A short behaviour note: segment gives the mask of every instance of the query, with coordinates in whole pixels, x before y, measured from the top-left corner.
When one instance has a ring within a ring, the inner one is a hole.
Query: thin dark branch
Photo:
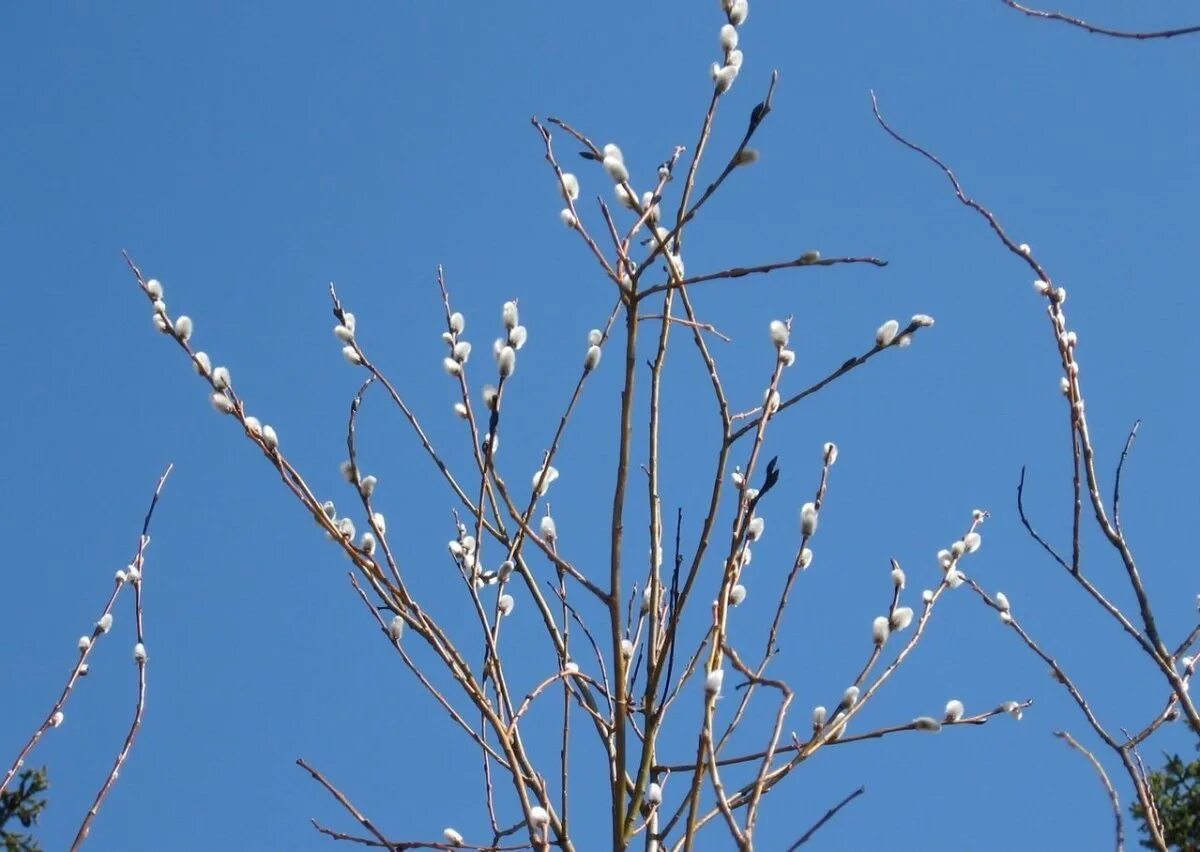
[[[1189,26],[1161,31],[1125,31],[1112,29],[1093,24],[1076,17],[1060,12],[1039,10],[1024,6],[1012,0],[1000,0],[1007,6],[1027,16],[1041,19],[1058,21],[1086,31],[1090,33],[1131,40],[1167,39],[1177,36],[1200,33],[1200,25]]]
[[[135,655],[135,661],[138,668],[138,681],[134,711],[130,726],[110,772],[102,784],[89,810],[82,821],[71,847],[72,852],[78,849],[86,839],[104,801],[119,777],[119,773],[131,751],[144,718],[147,686],[147,658],[144,651],[143,608],[142,594],[145,568],[145,552],[150,543],[149,526],[163,487],[174,467],[171,463],[159,478],[143,523],[138,549],[129,570],[138,572],[137,577],[131,577],[129,581],[133,586],[135,599],[135,622],[137,647],[143,651],[140,656]]]
[[[384,848],[391,849],[401,848],[398,844],[392,843],[377,829],[371,820],[367,817],[336,787],[321,773],[301,758],[296,760],[296,764],[307,771],[320,784],[365,828],[375,837]]]
[[[1103,766],[1098,760],[1093,753],[1083,746],[1068,732],[1064,730],[1055,732],[1055,736],[1064,740],[1068,745],[1081,753],[1090,761],[1100,778],[1106,790],[1112,805],[1115,821],[1115,846],[1116,852],[1123,852],[1124,846],[1124,834],[1121,804],[1117,793]]]
[[[1026,468],[1022,466],[1017,492],[1017,503],[1020,520],[1028,533],[1059,565],[1068,571],[1074,573],[1071,566],[1060,556],[1054,548],[1041,537],[1032,526],[1026,514],[1023,500],[1026,472]]]
[[[1113,497],[1113,515],[1114,527],[1119,535],[1122,531],[1120,517],[1120,493],[1122,473],[1126,460],[1131,449],[1141,423],[1140,418],[1133,425],[1126,439],[1115,474]]]
[[[808,841],[811,837],[843,808],[856,798],[865,792],[865,787],[861,786],[836,805],[830,809],[796,841],[788,848],[788,852],[793,852]]]
[[[847,264],[868,264],[878,267],[887,266],[888,261],[874,257],[844,257],[822,258],[813,257],[810,252],[790,260],[749,267],[734,267],[716,272],[687,278],[654,286],[638,292],[638,300],[655,294],[708,281],[733,279],[755,274],[765,274],[781,269],[814,266],[829,266]]]

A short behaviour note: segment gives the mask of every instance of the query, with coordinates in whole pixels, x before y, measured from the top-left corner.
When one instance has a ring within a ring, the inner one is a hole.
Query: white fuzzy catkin
[[[890,617],[890,626],[893,631],[900,631],[906,629],[912,622],[914,615],[914,611],[909,607],[897,607]]]
[[[927,604],[932,602],[934,594],[932,590],[927,589],[922,592],[922,598],[923,602]]]
[[[461,334],[465,329],[465,316],[460,312],[455,312],[450,315],[448,322],[451,331],[455,334]]]
[[[532,826],[537,827],[544,827],[549,821],[549,815],[546,809],[536,805],[530,808],[529,815],[529,820]]]
[[[1023,713],[1021,706],[1018,702],[1011,700],[1004,702],[999,708],[1018,721],[1022,719]]]
[[[597,345],[590,345],[586,353],[584,366],[585,370],[590,371],[595,370],[600,362],[602,353],[601,348]]]
[[[547,468],[540,469],[532,476],[532,487],[536,488],[538,496],[543,496],[548,490],[550,485],[559,478],[559,473],[557,469],[551,465]]]
[[[133,657],[136,662],[143,663],[147,660],[147,652],[143,643],[139,642],[135,644],[133,651]]]
[[[443,830],[443,837],[447,843],[453,846],[461,846],[464,840],[463,835],[452,827],[448,827]]]
[[[746,589],[744,585],[739,584],[731,587],[729,594],[729,601],[732,606],[738,606],[745,601],[747,593]]]
[[[342,348],[343,357],[350,365],[358,366],[363,363],[362,358],[353,345],[348,345]]]
[[[776,347],[781,349],[787,346],[789,341],[790,333],[786,323],[779,320],[772,320],[769,327],[772,342]]]
[[[509,344],[516,350],[520,350],[524,345],[528,336],[527,327],[519,325],[510,330],[508,337]]]
[[[556,525],[554,520],[551,516],[547,515],[540,520],[540,530],[543,538],[548,542],[555,542],[558,536]]]
[[[456,415],[457,416],[463,419],[468,419],[468,410],[465,404],[461,402],[456,402],[453,406],[453,410]]]
[[[151,279],[146,282],[146,291],[149,296],[156,300],[163,298],[164,289],[160,281],[156,279]]]
[[[729,90],[737,76],[739,69],[733,65],[727,65],[721,66],[713,63],[711,75],[714,81],[717,93],[722,95]]]
[[[836,444],[831,442],[824,443],[823,452],[824,463],[828,466],[832,466],[836,463],[838,456],[838,448]]]
[[[267,448],[273,450],[278,447],[278,437],[274,428],[269,425],[264,425],[262,431],[262,439]]]
[[[193,334],[194,328],[193,320],[188,315],[181,315],[174,321],[174,331],[177,338],[181,341],[185,342],[189,340]]]
[[[973,553],[979,550],[981,543],[981,536],[978,532],[972,531],[964,537],[963,541],[966,553]]]
[[[455,360],[464,365],[468,361],[472,348],[471,342],[465,341],[460,341],[455,344],[452,353]]]
[[[642,200],[641,204],[642,210],[646,212],[646,218],[649,223],[654,224],[660,220],[661,214],[660,206],[654,202],[654,193],[651,191],[645,191],[642,196]]]
[[[388,626],[388,633],[393,642],[398,642],[402,638],[405,627],[405,622],[401,616],[395,615]]]
[[[354,333],[346,326],[339,324],[334,327],[333,332],[336,338],[342,342],[347,344],[354,340]]]
[[[633,210],[637,209],[637,203],[635,197],[626,188],[624,184],[619,183],[614,186],[614,194],[617,199],[619,204],[623,207]]]
[[[845,690],[840,707],[845,708],[853,707],[858,701],[860,694],[860,688],[852,685]]]
[[[818,513],[814,503],[809,502],[804,504],[801,509],[800,514],[801,532],[805,537],[814,535],[818,525]]]
[[[891,576],[894,586],[900,589],[904,589],[906,584],[906,576],[904,571],[899,565],[895,565],[891,572]]]
[[[61,726],[64,720],[64,714],[61,710],[57,710],[52,715],[50,719],[50,726],[56,728]]]
[[[730,24],[736,27],[744,24],[748,16],[748,0],[734,0],[728,11],[728,17]]]
[[[570,229],[574,229],[578,227],[578,217],[568,208],[564,208],[559,212],[560,220],[564,226]]]
[[[872,635],[875,646],[881,646],[886,642],[891,630],[889,618],[884,616],[879,616],[874,619],[872,625]]]
[[[765,520],[760,517],[753,517],[750,521],[747,527],[747,536],[750,541],[757,541],[762,537],[765,527]]]
[[[876,345],[881,348],[890,345],[895,339],[899,330],[899,323],[895,320],[889,320],[877,329],[875,337]]]
[[[602,343],[604,335],[599,329],[591,329],[588,334],[588,344],[594,346],[598,346]]]
[[[197,351],[193,357],[194,366],[198,374],[203,376],[207,376],[212,372],[211,360],[207,353],[202,351]]]
[[[944,721],[952,723],[959,721],[963,716],[965,712],[963,702],[957,699],[952,699],[946,703],[944,711]]]
[[[916,718],[912,723],[915,730],[936,733],[941,731],[942,725],[936,719],[926,716]]]
[[[218,392],[211,395],[211,402],[214,408],[218,413],[227,414],[231,414],[235,408],[233,401],[223,392]]]
[[[997,606],[1000,611],[1005,613],[1009,612],[1011,608],[1010,603],[1005,594],[1001,592],[997,592],[995,596],[995,601]]]
[[[813,554],[810,548],[803,548],[800,553],[797,563],[800,569],[804,570],[811,565],[813,558]]]
[[[360,549],[368,556],[373,555],[377,546],[377,542],[375,536],[369,532],[364,532],[361,538]]]
[[[620,644],[621,655],[626,659],[630,659],[633,655],[634,649],[634,645],[632,641],[628,639],[623,639]]]
[[[505,328],[510,330],[519,324],[519,313],[516,301],[506,301],[502,306],[502,320]]]
[[[708,697],[717,697],[720,695],[723,683],[724,674],[724,670],[719,668],[708,672],[705,682],[705,692]]]
[[[736,28],[731,24],[726,24],[721,27],[720,34],[720,43],[723,50],[727,52],[736,48],[738,44],[738,33]]]
[[[503,594],[499,596],[497,604],[499,612],[503,616],[508,616],[512,612],[515,605],[515,600],[510,594]]]
[[[657,782],[651,782],[648,786],[645,798],[646,803],[652,806],[661,804],[663,797],[662,788]]]
[[[578,199],[580,194],[580,185],[577,177],[571,173],[563,173],[561,179],[563,195],[568,200],[573,201]]]
[[[812,716],[812,725],[814,730],[819,729],[824,725],[827,718],[827,709],[823,706],[816,706],[813,711]]]
[[[934,317],[924,314],[917,314],[912,316],[911,321],[912,324],[920,327],[932,327],[935,323]]]
[[[378,481],[377,476],[369,475],[362,478],[359,484],[359,490],[362,496],[370,498],[372,496],[377,487]]]
[[[629,177],[629,172],[622,159],[610,155],[603,158],[602,164],[606,171],[614,182],[620,183],[628,181]]]
[[[516,350],[511,346],[506,345],[501,350],[497,359],[499,370],[499,374],[502,378],[506,378],[512,375],[515,370],[516,358]]]
[[[78,648],[81,652],[86,651],[91,647],[92,641],[90,636],[84,635],[80,637],[78,644]]]

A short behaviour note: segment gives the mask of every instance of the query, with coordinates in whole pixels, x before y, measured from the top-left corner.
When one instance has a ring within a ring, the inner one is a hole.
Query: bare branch
[[[1188,34],[1200,33],[1200,25],[1157,31],[1125,31],[1112,29],[1089,23],[1079,18],[1060,12],[1034,9],[1020,4],[1012,0],[1000,0],[1007,6],[1027,16],[1045,20],[1058,21],[1092,33],[1123,39],[1136,40],[1165,39]]]

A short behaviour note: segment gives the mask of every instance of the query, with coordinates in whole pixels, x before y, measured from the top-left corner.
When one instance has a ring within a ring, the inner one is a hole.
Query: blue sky
[[[530,334],[508,402],[515,422],[499,461],[515,482],[532,473],[577,375],[587,331],[604,320],[613,293],[558,217],[559,201],[529,116],[562,115],[600,142],[617,141],[643,184],[675,144],[692,145],[709,95],[721,13],[710,0],[648,4],[253,3],[8,5],[0,14],[2,185],[0,243],[10,272],[3,322],[5,579],[0,637],[0,757],[14,754],[56,693],[117,569],[129,559],[153,481],[169,460],[177,465],[156,521],[146,587],[150,693],[145,728],[89,842],[92,849],[328,848],[307,820],[356,828],[293,761],[310,759],[395,838],[435,838],[447,824],[483,840],[477,756],[394,658],[346,583],[345,565],[229,421],[217,418],[180,352],[159,337],[119,255],[124,248],[166,285],[169,307],[197,318],[196,344],[232,368],[236,386],[322,496],[350,500],[339,474],[347,406],[359,380],[330,337],[329,280],[358,316],[362,344],[397,381],[455,466],[469,461],[442,361],[438,263],[481,357],[500,328],[500,303],[516,297]],[[1059,657],[1112,727],[1142,725],[1166,697],[1145,663],[1020,530],[1014,492],[1021,465],[1029,465],[1029,509],[1057,543],[1069,532],[1068,442],[1055,353],[1029,274],[952,196],[942,177],[875,127],[866,92],[874,87],[892,124],[938,151],[1066,286],[1105,483],[1134,418],[1144,423],[1125,481],[1124,516],[1168,638],[1195,624],[1198,573],[1186,545],[1195,510],[1195,199],[1200,191],[1200,57],[1195,40],[1128,44],[1021,17],[995,0],[909,4],[771,4],[756,0],[742,34],[744,70],[722,106],[713,151],[733,150],[773,68],[781,69],[775,110],[757,140],[763,160],[738,175],[695,225],[686,255],[689,272],[783,259],[806,250],[887,257],[890,266],[808,269],[697,287],[696,309],[734,340],[714,345],[736,409],[757,405],[771,365],[768,320],[794,314],[798,364],[785,380],[797,389],[868,346],[881,321],[929,312],[938,325],[776,420],[768,448],[784,469],[732,635],[755,656],[796,534],[795,509],[811,496],[824,440],[841,446],[810,572],[802,576],[775,669],[797,689],[794,729],[805,730],[810,706],[835,702],[868,650],[870,621],[887,604],[889,557],[906,565],[912,601],[939,576],[934,553],[962,533],[975,506],[993,511],[970,573],[1011,598],[1026,627]],[[856,723],[861,730],[937,713],[952,696],[981,711],[1009,698],[1036,701],[1025,720],[827,749],[771,796],[760,827],[762,848],[781,848],[860,783],[868,792],[814,840],[815,849],[1101,848],[1111,841],[1107,803],[1087,764],[1050,735],[1062,727],[1095,744],[1065,693],[964,589],[943,603],[916,654]],[[453,502],[397,413],[379,396],[367,400],[361,445],[416,589],[470,649],[477,644],[446,554]],[[67,845],[122,739],[135,696],[128,599],[65,716],[34,757],[50,765],[54,787],[40,835],[47,850]],[[619,360],[610,351],[578,412],[551,496],[565,545],[599,570],[612,478]],[[713,449],[715,413],[693,346],[680,335],[668,367],[666,507],[684,506],[686,542]],[[551,670],[527,601],[518,600],[510,636],[526,689]],[[606,792],[585,770],[595,746],[580,734],[575,821],[604,845]],[[1131,12],[1115,0],[1094,0],[1073,11],[1119,27],[1189,24],[1179,3]],[[1085,541],[1085,568],[1125,606],[1121,567],[1100,540]],[[687,759],[701,699],[695,689],[664,746],[667,760]],[[630,558],[645,554],[643,487],[634,487]],[[612,190],[600,170],[576,161],[585,200]],[[1189,749],[1181,728],[1147,749]],[[558,742],[552,733],[534,749],[550,761]]]

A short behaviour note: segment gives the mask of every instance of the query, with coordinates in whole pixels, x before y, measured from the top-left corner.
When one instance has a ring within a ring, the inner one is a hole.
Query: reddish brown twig
[[[1183,35],[1200,33],[1200,25],[1155,31],[1129,31],[1117,30],[1090,23],[1082,19],[1061,12],[1040,10],[1025,6],[1012,0],[1000,0],[1007,6],[1027,16],[1045,20],[1058,21],[1092,33],[1123,39],[1136,40],[1166,39]]]
[[[102,623],[111,624],[112,612],[116,601],[126,584],[124,572],[118,577],[113,588],[91,633],[81,645],[78,659],[73,666],[61,693],[50,709],[41,725],[35,730],[17,756],[0,783],[0,793],[6,789],[13,778],[21,769],[30,755],[47,731],[61,723],[63,711],[79,680],[88,670],[88,660],[98,641],[110,628]],[[163,487],[173,467],[169,465],[156,484],[149,506],[144,518],[133,563],[141,570],[145,548],[149,545],[149,527]],[[122,753],[126,754],[132,743],[131,737]],[[139,624],[138,629],[140,642],[140,604],[137,611]],[[141,700],[135,721],[140,722]]]

